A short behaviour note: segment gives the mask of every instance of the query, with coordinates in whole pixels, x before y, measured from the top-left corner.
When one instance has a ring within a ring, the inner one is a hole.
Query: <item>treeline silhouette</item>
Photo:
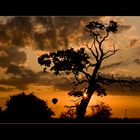
[[[87,115],[83,118],[79,119],[78,117],[77,119],[77,113],[76,108],[77,110],[78,105],[74,106],[64,106],[67,107],[67,110],[62,112],[58,118],[54,117],[56,115],[55,114],[49,106],[48,107],[47,101],[40,99],[32,93],[28,94],[25,94],[23,91],[22,93],[18,93],[20,94],[10,96],[10,99],[6,101],[6,108],[4,109],[3,110],[0,106],[0,123],[78,123],[76,122],[85,123],[115,123],[113,122],[120,123],[124,122],[128,123],[128,122],[132,123],[137,122],[135,123],[140,122],[140,119],[116,118],[111,118],[112,114],[112,110],[111,107],[103,102],[98,102],[98,103],[91,106],[91,114]]]

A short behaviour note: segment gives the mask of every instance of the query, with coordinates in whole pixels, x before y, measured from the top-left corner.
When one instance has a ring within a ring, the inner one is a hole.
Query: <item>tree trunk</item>
[[[95,90],[95,86],[91,83],[90,82],[87,92],[87,98],[84,98],[82,99],[80,104],[77,108],[77,119],[83,119],[85,115],[86,111],[86,109],[91,98]]]
[[[90,82],[89,83],[88,89],[87,92],[87,98],[84,98],[82,99],[80,104],[77,108],[77,119],[83,119],[85,115],[86,111],[86,109],[91,98],[94,92],[96,91],[97,87],[96,88],[97,84],[96,86],[97,83],[96,76],[98,72],[98,70],[99,70],[101,65],[101,61],[99,61],[94,70],[92,74],[92,77]]]
[[[77,108],[77,119],[83,119],[85,115],[86,111],[86,109],[91,98],[92,94],[90,94],[90,97],[89,95],[87,99],[82,99],[80,104]]]

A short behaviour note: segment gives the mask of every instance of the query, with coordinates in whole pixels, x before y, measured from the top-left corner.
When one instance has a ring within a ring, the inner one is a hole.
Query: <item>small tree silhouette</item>
[[[75,119],[77,114],[76,113],[76,109],[72,107],[68,108],[68,110],[63,112],[60,114],[60,118],[65,119]]]
[[[104,102],[100,102],[100,103],[95,104],[97,105],[93,105],[91,106],[92,114],[91,113],[90,117],[96,120],[106,120],[110,118],[112,114],[111,112],[112,110],[110,106],[105,104]]]
[[[103,44],[111,33],[116,33],[117,31],[117,26],[118,28],[117,22],[116,22],[112,20],[107,24],[103,24],[96,21],[89,22],[83,29],[90,35],[93,40],[93,42],[91,46],[87,44],[85,44],[86,48],[79,48],[81,49],[75,51],[73,48],[68,49],[64,50],[60,50],[56,52],[52,52],[48,54],[44,54],[39,57],[38,59],[38,63],[45,66],[44,68],[44,72],[46,71],[47,67],[50,67],[50,71],[55,71],[53,72],[57,75],[61,73],[61,72],[65,72],[67,74],[73,74],[75,78],[74,85],[74,92],[70,92],[69,95],[73,96],[84,97],[81,100],[80,104],[77,109],[77,118],[82,119],[86,113],[86,109],[91,98],[94,92],[97,92],[99,96],[106,95],[106,92],[103,86],[100,82],[99,73],[100,68],[103,61],[113,55],[119,50],[115,48],[115,45],[113,45],[113,49],[105,51]],[[86,82],[86,86],[84,87],[82,92],[76,91],[76,88],[80,85],[84,84]],[[79,78],[79,75],[82,75],[82,79]],[[86,51],[87,49],[88,53]]]
[[[5,115],[11,117],[13,119],[17,119],[21,120],[22,119],[24,121],[33,119],[37,120],[42,119],[46,119],[50,118],[54,114],[50,108],[48,106],[46,102],[40,99],[31,93],[29,94],[28,95],[23,92],[21,93],[16,95],[10,96],[10,98],[6,103]]]

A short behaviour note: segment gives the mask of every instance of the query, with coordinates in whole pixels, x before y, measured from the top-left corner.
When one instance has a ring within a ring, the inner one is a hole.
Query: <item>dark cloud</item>
[[[52,50],[56,49],[60,47],[61,48],[68,48],[69,46],[69,37],[72,35],[76,35],[78,32],[82,33],[83,28],[82,30],[81,22],[85,23],[86,22],[90,21],[91,19],[94,20],[98,20],[101,18],[99,17],[78,16],[53,16],[55,17],[52,16],[48,17],[35,17],[34,20],[36,24],[41,24],[46,30],[47,31],[42,34],[34,33],[34,36],[37,44],[36,47],[38,49],[47,49]],[[83,34],[80,34],[82,35],[74,38],[74,42],[78,42],[76,41],[81,38]],[[49,42],[46,47],[45,41],[46,39],[50,41]],[[37,37],[35,36],[39,36],[40,37]]]
[[[20,17],[16,16],[18,17],[13,17],[6,21],[5,24],[0,24],[0,42],[7,45],[14,45],[19,47],[23,47],[26,45],[32,45],[37,49],[45,50],[56,49],[59,47],[63,48],[67,48],[69,45],[69,39],[68,39],[70,35],[73,35],[79,32],[81,33],[83,30],[81,24],[82,23],[87,23],[92,20],[100,20],[101,16],[66,16],[46,16],[26,17],[28,16],[24,17],[25,16]],[[75,42],[80,39],[82,35],[82,33],[80,37],[79,35],[74,41]],[[33,44],[30,43],[32,42]]]
[[[10,88],[0,87],[0,92],[6,92],[11,91],[15,88]]]
[[[57,76],[52,73],[48,72],[47,73],[41,72],[36,73],[30,69],[28,69],[22,66],[14,65],[16,64],[12,64],[7,68],[6,73],[9,77],[8,79],[0,79],[0,84],[4,85],[13,86],[18,89],[22,89],[23,90],[28,89],[30,84],[38,85],[51,86],[57,89],[64,90],[69,90],[71,89],[73,84],[72,83],[74,79],[72,78],[67,77],[67,76],[62,74],[62,75]]]
[[[18,89],[25,90],[25,89],[29,89],[30,84],[38,85],[51,86],[57,89],[64,90],[69,90],[71,89],[73,84],[72,83],[74,79],[72,78],[70,78],[65,75],[63,77],[63,74],[58,76],[55,75],[55,74],[48,72],[47,73],[41,72],[36,73],[30,69],[26,68],[22,66],[19,66],[14,64],[10,64],[6,71],[6,74],[10,77],[7,79],[0,79],[0,84],[2,85],[13,86]]]
[[[17,75],[22,75],[23,71],[25,71],[24,67],[20,67],[17,65],[11,64],[8,68],[6,72],[7,74],[11,73]]]
[[[18,16],[14,16],[16,17],[2,19],[5,21],[5,24],[0,24],[0,42],[7,45],[14,45],[19,47],[23,47],[27,45],[28,45],[35,48],[35,49],[48,50],[53,50],[59,48],[68,48],[69,46],[70,40],[70,36],[74,36],[72,41],[73,43],[77,43],[84,40],[81,39],[87,39],[89,38],[85,36],[84,31],[82,27],[82,25],[88,24],[89,21],[95,20],[101,22],[102,18],[102,16],[24,16],[20,17]],[[118,29],[118,33],[129,30],[133,26],[129,25],[119,25]],[[79,34],[78,36],[76,35]]]
[[[0,24],[7,24],[7,22],[8,22],[14,18],[14,16],[0,16]]]
[[[62,90],[66,91],[64,90],[69,90],[69,91],[73,89],[74,83],[73,83],[75,80],[74,76],[70,75],[72,76],[65,75],[67,74],[61,73],[61,74],[56,76],[55,74],[49,72],[45,73],[43,72],[39,72],[38,75],[39,75],[39,79],[36,83],[36,85],[52,86],[52,87],[56,89]],[[82,75],[81,74],[80,80],[84,79],[86,78]],[[85,88],[85,83],[83,84],[81,84],[83,85],[79,87],[82,87],[84,86]]]
[[[134,62],[135,63],[140,65],[140,59],[135,59]]]
[[[0,67],[6,68],[6,74],[10,77],[7,79],[0,79],[0,84],[14,86],[19,89],[27,89],[30,84],[36,84],[50,86],[63,90],[71,89],[72,85],[73,78],[70,78],[66,76],[53,76],[53,74],[47,73],[45,77],[44,74],[34,72],[30,69],[24,67],[19,65],[25,63],[27,58],[25,53],[18,49],[27,45],[33,45],[34,49],[47,50],[52,50],[60,48],[58,47],[64,48],[68,48],[70,41],[70,37],[72,37],[72,42],[77,43],[84,39],[83,36],[85,35],[81,24],[85,25],[90,21],[95,20],[100,21],[101,17],[83,16],[71,16],[67,17],[63,16],[48,16],[26,17],[22,17],[15,17],[7,19],[4,24],[0,24],[0,43],[5,44],[0,46]],[[122,25],[119,28],[120,32],[131,29],[132,26]],[[113,67],[118,66],[122,64],[122,62],[119,62],[102,67],[104,69]]]
[[[61,75],[57,76],[52,73],[48,73],[50,72],[46,73],[40,72],[37,74],[39,74],[39,78],[37,82],[36,81],[36,85],[53,86],[52,87],[56,88],[54,89],[65,90],[71,90],[72,88],[73,83],[72,83],[74,79],[71,77],[68,78],[65,74],[63,75]]]
[[[118,83],[112,84],[110,86],[106,87],[107,91],[109,94],[110,95],[117,95],[121,96],[119,95],[126,96],[140,96],[140,81],[139,84],[135,85],[131,85],[126,83],[120,83],[122,84]]]
[[[138,40],[139,39],[133,39],[131,40],[130,41],[130,47],[133,47],[136,43]]]
[[[125,64],[121,61],[107,65],[101,67],[101,71],[102,70],[115,67],[119,66],[123,64]]]
[[[74,79],[73,77],[68,77],[67,75],[61,74],[58,76],[54,75],[53,73],[47,72],[40,72],[36,73],[31,70],[26,68],[22,66],[19,67],[19,66],[11,64],[8,68],[6,72],[8,74],[13,74],[7,79],[1,79],[0,82],[1,85],[5,85],[14,86],[18,89],[22,89],[23,90],[28,89],[30,84],[33,84],[37,86],[40,85],[46,86],[50,86],[56,89],[67,91],[65,90],[71,90],[73,85],[73,83],[72,83]],[[127,83],[123,82],[123,83],[116,82],[118,83],[109,84],[111,85],[107,86],[104,85],[107,90],[108,93],[114,95],[132,95],[132,92],[134,96],[139,96],[140,90],[140,82],[132,85]],[[115,79],[119,81],[119,79],[126,80],[130,81],[130,77],[120,76],[119,78],[114,76]],[[105,75],[105,74],[101,76],[108,78],[110,78],[112,77],[108,74]],[[133,80],[140,81],[140,77],[137,77]],[[132,86],[132,89],[131,87]]]
[[[121,33],[125,31],[127,31],[132,28],[132,25],[119,25],[118,23],[118,32],[116,33]]]
[[[25,63],[25,62],[27,58],[25,53],[21,51],[19,51],[16,47],[12,46],[0,46],[0,67],[6,68],[7,67],[12,63],[17,64],[21,64]]]
[[[28,69],[22,66],[14,65],[16,64],[11,64],[8,68],[6,72],[6,74],[10,74],[8,79],[2,79],[0,80],[0,84],[14,86],[19,89],[28,89],[28,86],[31,84],[36,82],[39,78],[37,74],[33,71],[30,69]]]
[[[70,36],[74,36],[72,41],[73,43],[77,43],[83,41],[83,39],[88,39],[88,38],[84,33],[84,29],[83,31],[82,25],[88,24],[88,22],[93,20],[100,21],[101,21],[102,16],[24,16],[21,17],[17,16],[13,17],[6,20],[5,24],[0,24],[0,40],[3,44],[14,45],[19,47],[23,47],[27,45],[28,45],[35,48],[35,49],[48,50],[53,50],[59,48],[68,48],[69,46],[70,40]],[[118,32],[119,33],[130,29],[132,27],[129,25],[119,25]],[[79,34],[78,36],[76,35]]]
[[[20,47],[24,47],[28,42],[28,38],[32,35],[32,28],[31,17],[15,17],[13,18],[9,20],[8,20],[6,24],[0,24],[0,42],[2,42],[4,44],[8,45],[12,45]]]
[[[128,96],[130,95],[131,96],[140,96],[140,77],[132,78],[131,80],[131,78],[126,76],[122,76],[118,77],[114,76],[114,78],[116,82],[112,83],[109,85],[103,85],[106,89],[108,94],[109,92],[109,95],[119,95],[126,96],[124,95]],[[109,74],[102,74],[102,76],[110,79],[113,77]],[[132,82],[133,79],[136,82]],[[121,81],[123,82],[120,82]]]
[[[131,77],[120,76],[119,78],[114,76],[115,80],[118,80],[118,82],[113,83],[108,86],[104,85],[102,85],[106,88],[108,95],[121,95],[126,96],[124,95],[129,96],[129,95],[134,96],[132,95],[136,96],[140,96],[140,82],[136,82],[136,84],[130,84],[126,82],[122,82],[120,83],[119,81],[120,79],[128,81],[132,80],[129,78]],[[69,78],[68,77],[64,75],[58,76],[56,76],[50,73],[46,73],[46,74],[42,72],[38,74],[40,75],[40,77],[38,81],[37,80],[36,85],[52,86],[53,88],[66,91],[67,90],[72,90],[74,78],[73,77]],[[102,75],[103,76],[107,78],[111,78],[111,75],[109,74],[104,75],[106,74]],[[140,81],[140,77],[135,77],[137,78],[134,78],[135,81]],[[85,85],[86,84],[82,85],[85,86]]]

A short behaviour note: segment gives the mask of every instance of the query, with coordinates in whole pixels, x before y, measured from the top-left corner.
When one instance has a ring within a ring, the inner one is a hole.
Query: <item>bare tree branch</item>
[[[109,36],[109,32],[107,32],[106,36],[104,36],[100,43],[104,42],[107,37]]]
[[[130,79],[123,79],[117,78],[115,79],[113,75],[109,78],[110,77],[106,77],[99,75],[98,77],[98,81],[99,83],[103,83],[107,85],[113,84],[116,83],[120,84],[120,86],[124,87],[122,86],[126,86],[132,89],[132,88],[135,89],[136,89],[136,87],[140,86],[140,84],[139,86],[140,81],[136,81],[134,78],[133,80],[131,76]]]
[[[99,44],[100,44],[100,40],[99,42],[98,37],[99,36],[95,35],[96,40],[98,43]]]
[[[92,48],[89,47],[87,43],[86,45],[88,49],[89,49],[96,60],[98,63],[98,58],[92,49]]]
[[[94,67],[98,64],[96,63],[94,64],[90,64],[90,67]]]
[[[102,44],[109,35],[109,32],[107,32],[106,37],[105,35],[101,41],[97,41],[99,45],[100,53],[101,51],[101,56],[103,56],[104,52],[103,51]]]
[[[87,67],[86,69],[88,69],[90,67],[94,67],[98,64],[97,63],[93,64],[94,63],[90,63]]]
[[[79,71],[81,72],[85,75],[88,80],[90,80],[92,77],[90,74],[82,70],[83,71]]]
[[[78,83],[74,82],[75,87],[76,86],[77,86],[85,82],[89,83],[88,82],[90,81],[86,80],[82,80],[80,81],[75,73],[75,78],[77,82]]]
[[[96,40],[94,35],[94,40],[91,47],[92,48],[93,46],[93,44],[96,52],[97,59],[99,55],[99,53],[96,46]]]
[[[111,56],[116,53],[116,52],[120,50],[121,49],[116,49],[115,50],[115,45],[113,43],[113,47],[114,49],[112,50],[110,50],[105,53],[104,52],[104,57],[101,59],[103,60]],[[110,54],[109,55],[109,53],[110,53]]]
[[[103,49],[101,48],[102,44],[102,43],[99,44],[99,49],[102,57],[104,53],[103,54]]]

